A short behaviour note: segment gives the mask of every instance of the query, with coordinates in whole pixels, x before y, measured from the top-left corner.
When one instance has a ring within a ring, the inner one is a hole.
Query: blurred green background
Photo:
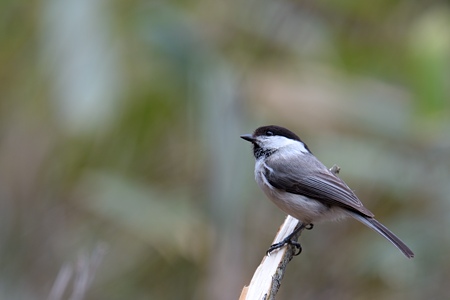
[[[450,299],[450,255],[450,5],[448,1],[267,1],[160,1],[42,0],[38,1],[0,1],[0,299],[237,299],[263,257],[285,215],[260,192],[253,178],[253,158],[249,144],[238,137],[262,125],[277,124],[290,128],[301,136],[315,155],[328,166],[339,164],[342,177],[375,215],[411,247],[417,256],[410,261],[380,236],[353,220],[319,225],[302,235],[303,253],[290,263],[278,299]]]

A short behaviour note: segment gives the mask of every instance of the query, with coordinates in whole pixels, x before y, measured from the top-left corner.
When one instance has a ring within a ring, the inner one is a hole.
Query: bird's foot
[[[290,234],[284,239],[280,242],[274,244],[270,246],[268,250],[266,251],[266,255],[270,255],[270,253],[282,247],[287,244],[291,245],[295,248],[294,255],[295,256],[299,255],[302,251],[302,248],[300,243],[295,240],[293,240],[293,238],[297,233],[303,229],[311,230],[314,226],[311,222],[310,224],[301,224]]]
[[[302,248],[300,243],[296,241],[293,240],[292,241],[290,236],[278,243],[272,244],[266,252],[266,255],[269,256],[271,252],[272,252],[280,248],[281,248],[287,244],[291,245],[295,248],[294,253],[293,255],[295,256],[299,255],[302,251]]]

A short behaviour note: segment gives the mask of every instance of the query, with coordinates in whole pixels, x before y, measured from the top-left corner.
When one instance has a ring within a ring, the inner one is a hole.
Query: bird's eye
[[[272,136],[275,134],[273,132],[269,130],[269,131],[266,132],[266,135],[268,136]]]

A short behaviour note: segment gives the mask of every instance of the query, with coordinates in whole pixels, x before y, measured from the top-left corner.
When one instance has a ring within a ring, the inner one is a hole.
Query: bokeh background
[[[450,20],[449,1],[354,1],[290,0],[168,1],[42,0],[38,1],[0,1],[0,299],[237,299],[264,255],[285,215],[261,193],[253,179],[253,158],[249,144],[238,137],[262,125],[277,124],[295,130],[326,165],[339,164],[343,178],[381,222],[398,234],[417,254],[411,261],[378,235],[353,220],[318,225],[301,236],[304,252],[290,263],[278,299],[450,299]]]

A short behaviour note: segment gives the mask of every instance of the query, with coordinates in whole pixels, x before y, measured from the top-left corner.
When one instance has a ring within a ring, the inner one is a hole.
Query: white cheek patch
[[[291,146],[296,147],[294,148],[304,153],[309,153],[309,151],[308,151],[303,143],[296,140],[290,139],[283,136],[269,136],[271,137],[266,137],[263,141],[264,147],[268,148],[269,149],[277,149],[282,147]]]

